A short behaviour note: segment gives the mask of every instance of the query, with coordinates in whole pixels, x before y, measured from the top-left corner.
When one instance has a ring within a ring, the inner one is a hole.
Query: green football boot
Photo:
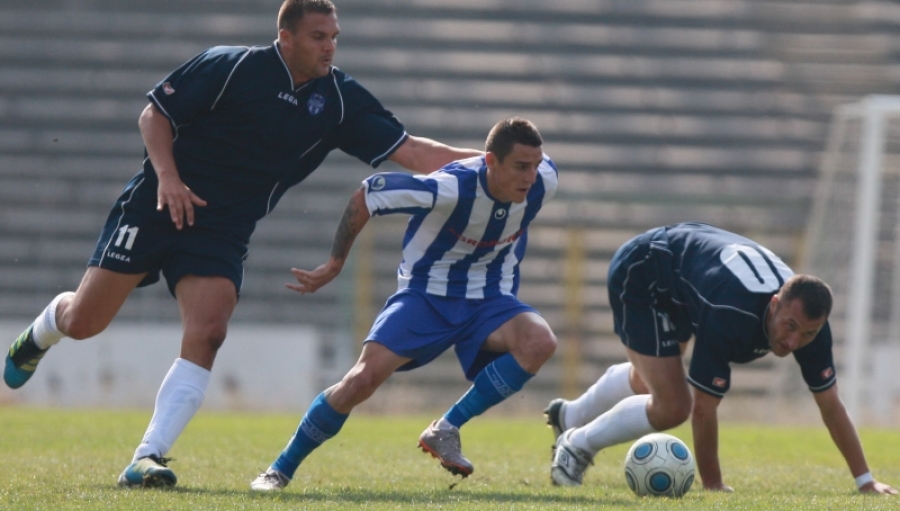
[[[133,462],[123,471],[118,480],[118,485],[124,487],[143,487],[164,488],[176,486],[177,478],[174,472],[166,465],[172,458],[162,458],[151,455],[146,457],[141,458]]]
[[[33,338],[33,325],[30,325],[16,340],[10,348],[6,361],[4,373],[4,381],[11,388],[15,389],[20,387],[25,384],[34,373],[40,361],[49,349],[42,349],[37,346]]]

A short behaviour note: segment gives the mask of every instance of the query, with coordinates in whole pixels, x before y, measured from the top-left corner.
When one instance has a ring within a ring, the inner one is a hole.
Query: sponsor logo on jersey
[[[371,190],[377,191],[382,189],[386,186],[386,182],[385,178],[381,176],[377,176],[372,180],[371,185]]]
[[[724,388],[727,384],[727,380],[723,378],[719,377],[715,377],[712,382],[713,385],[720,388]]]
[[[118,260],[124,262],[130,263],[131,261],[130,257],[124,254],[123,254],[109,250],[105,253],[107,257]]]
[[[764,355],[770,352],[772,350],[769,348],[757,348],[753,350],[754,354],[760,355]]]
[[[498,209],[494,212],[494,218],[500,220],[506,217],[507,215],[507,210],[502,208]]]
[[[325,102],[325,97],[317,93],[313,93],[310,97],[307,103],[307,108],[310,114],[314,116],[319,114],[324,110]]]
[[[514,242],[517,239],[524,233],[524,230],[520,230],[505,239],[481,241],[475,239],[469,238],[458,232],[453,227],[448,227],[448,231],[457,238],[461,242],[481,248],[488,248],[510,243]]]
[[[298,102],[296,98],[292,95],[287,93],[279,93],[278,95],[278,99],[282,99],[290,103],[295,106],[298,106]]]
[[[827,379],[831,378],[834,374],[834,371],[832,367],[829,367],[820,372],[822,379]]]
[[[166,95],[170,95],[174,93],[175,93],[175,89],[173,88],[169,82],[165,82],[162,87],[163,91]]]

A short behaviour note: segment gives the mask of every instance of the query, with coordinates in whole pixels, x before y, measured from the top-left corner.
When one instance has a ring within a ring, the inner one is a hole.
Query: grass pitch
[[[300,415],[223,414],[200,412],[169,454],[177,459],[170,464],[180,479],[174,490],[119,489],[115,480],[130,458],[150,417],[149,411],[81,411],[6,407],[0,411],[0,510],[162,510],[235,509],[262,510],[424,509],[471,510],[522,509],[548,510],[607,509],[813,510],[834,509],[875,510],[900,509],[899,497],[867,496],[856,493],[851,476],[823,426],[816,428],[786,428],[725,425],[720,436],[725,481],[737,490],[733,495],[700,491],[698,483],[683,499],[638,498],[627,489],[621,469],[627,445],[600,452],[582,487],[570,489],[552,487],[549,482],[551,434],[538,415],[533,419],[477,418],[462,429],[463,449],[477,470],[465,481],[439,468],[437,461],[415,448],[418,436],[432,418],[352,415],[340,435],[320,448],[303,464],[285,493],[260,495],[249,491],[249,481],[276,457],[296,427]],[[900,431],[864,430],[862,434],[870,465],[878,480],[900,486]],[[672,432],[692,445],[689,429],[681,428]]]

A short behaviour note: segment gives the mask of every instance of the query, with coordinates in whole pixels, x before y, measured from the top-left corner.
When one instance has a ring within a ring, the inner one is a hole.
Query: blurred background
[[[605,287],[607,263],[619,245],[648,228],[681,221],[704,221],[747,236],[770,248],[796,270],[803,269],[810,212],[834,109],[872,95],[900,94],[900,5],[886,1],[820,0],[337,0],[341,33],[335,64],[371,90],[415,134],[453,145],[482,148],[487,131],[499,119],[516,114],[535,121],[560,172],[560,192],[532,225],[519,297],[542,311],[561,341],[556,356],[520,394],[491,413],[536,415],[555,396],[578,396],[611,365],[626,360],[614,332]],[[139,171],[144,151],[136,120],[147,102],[145,93],[182,62],[213,45],[270,45],[275,38],[279,0],[4,0],[0,6],[0,311],[2,343],[11,342],[58,292],[76,288],[110,207],[129,178]],[[337,151],[308,179],[289,192],[253,235],[241,299],[214,374],[208,406],[238,409],[276,409],[301,412],[318,391],[336,381],[352,365],[374,316],[396,287],[395,275],[405,218],[377,218],[355,244],[352,263],[334,284],[305,298],[285,289],[290,267],[313,268],[327,259],[334,230],[351,193],[373,169]],[[2,388],[0,402],[68,406],[152,406],[155,390],[178,351],[178,309],[164,285],[135,290],[105,338],[53,349],[32,384],[15,393]],[[818,414],[793,360],[769,357],[734,369],[733,385],[721,413],[728,420],[818,422]],[[370,412],[444,412],[468,386],[451,352],[428,367],[394,377],[361,409]],[[883,387],[878,410],[860,411],[857,420],[897,426],[897,389]],[[295,397],[271,402],[257,394],[259,388]]]

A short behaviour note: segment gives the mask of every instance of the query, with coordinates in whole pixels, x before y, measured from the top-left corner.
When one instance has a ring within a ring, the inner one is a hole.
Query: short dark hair
[[[829,316],[833,303],[833,296],[830,288],[822,279],[809,275],[797,274],[789,278],[778,293],[782,302],[786,303],[799,298],[803,303],[804,313],[810,321]]]
[[[284,29],[293,32],[298,22],[303,19],[304,15],[308,13],[318,13],[327,15],[337,11],[337,7],[329,0],[285,0],[282,5],[278,14],[277,24],[279,30]]]
[[[508,155],[512,152],[513,146],[517,143],[533,147],[541,147],[543,143],[542,138],[536,126],[531,121],[518,117],[511,117],[498,122],[492,129],[489,134],[486,141],[486,151],[494,154],[500,162]]]

